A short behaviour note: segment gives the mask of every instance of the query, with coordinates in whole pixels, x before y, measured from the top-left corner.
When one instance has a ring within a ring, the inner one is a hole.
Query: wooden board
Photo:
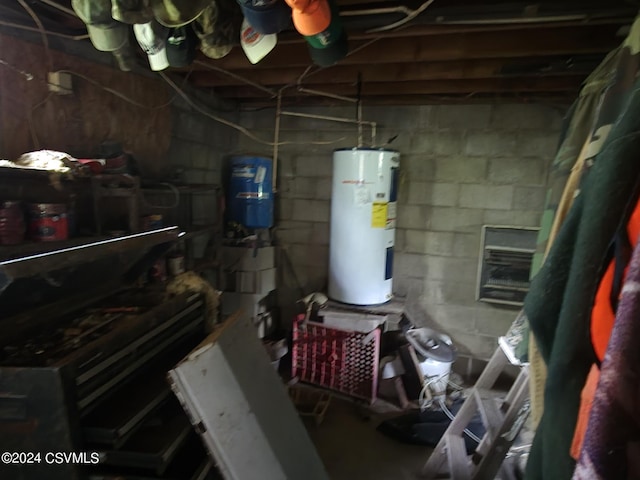
[[[259,478],[274,480],[284,479],[327,480],[328,475],[280,379],[271,364],[254,328],[247,318],[241,319],[236,313],[215,331],[169,374],[172,387],[216,462],[225,479],[241,480]]]

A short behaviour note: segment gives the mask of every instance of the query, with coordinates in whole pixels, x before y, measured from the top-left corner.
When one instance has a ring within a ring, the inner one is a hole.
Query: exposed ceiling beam
[[[525,30],[518,34],[505,34],[501,32],[485,32],[474,34],[450,34],[409,39],[397,38],[378,40],[359,50],[367,41],[352,41],[350,46],[353,53],[341,61],[341,65],[423,62],[467,59],[523,57],[599,53],[607,52],[620,43],[621,39],[616,36],[618,25],[602,25],[583,29],[546,27],[538,30]],[[280,45],[254,68],[272,68],[310,65],[311,61],[306,45]],[[246,69],[252,66],[239,48],[234,50],[229,55],[215,62],[216,66],[226,69]]]
[[[448,24],[414,25],[394,30],[376,33],[369,33],[359,30],[350,29],[348,25],[348,19],[342,19],[351,40],[367,40],[375,38],[395,38],[467,33],[471,34],[485,32],[520,32],[524,30],[533,30],[547,27],[562,28],[570,27],[577,28],[583,28],[604,25],[629,25],[630,21],[629,17],[614,17],[603,19],[563,21],[549,23],[543,22],[536,23],[490,24],[473,25],[461,24]],[[296,31],[285,31],[278,35],[278,44],[304,43],[304,39]]]
[[[494,59],[413,63],[393,63],[380,66],[372,65],[338,65],[333,67],[310,72],[303,78],[303,83],[330,84],[357,82],[359,74],[364,83],[383,82],[397,82],[427,80],[481,79],[507,76],[505,68],[517,71],[520,75],[543,76],[588,74],[598,64],[601,57],[597,56],[581,62],[578,58],[572,63],[572,57],[562,57],[523,59]],[[277,69],[253,69],[233,70],[234,74],[263,85],[272,86],[294,84],[305,70],[302,66]],[[238,85],[239,81],[231,76],[215,71],[198,71],[191,74],[189,78],[193,85],[199,87],[216,87]]]
[[[394,95],[371,97],[363,100],[363,105],[413,105],[446,104],[530,103],[540,103],[565,106],[570,104],[576,98],[574,93],[554,93],[550,94],[538,93],[501,93],[499,94],[454,95]],[[345,106],[344,102],[321,97],[285,97],[282,101],[282,107],[289,108],[312,106]],[[257,99],[246,99],[242,104],[242,109],[246,110],[259,109],[275,109],[275,102],[271,100]]]
[[[374,96],[413,95],[434,95],[515,92],[577,92],[584,77],[579,76],[527,78],[460,80],[410,81],[398,83],[364,83],[361,87],[361,93],[363,97]],[[241,100],[249,98],[270,98],[265,93],[251,87],[223,87],[214,89],[215,93],[221,97]],[[356,97],[358,86],[345,84],[328,85],[324,84],[307,84],[307,88],[333,94]],[[307,96],[294,88],[283,91],[283,96]]]

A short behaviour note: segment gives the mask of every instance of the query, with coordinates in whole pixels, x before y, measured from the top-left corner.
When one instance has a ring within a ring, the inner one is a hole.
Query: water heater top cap
[[[393,153],[401,153],[397,150],[384,148],[380,147],[380,148],[373,147],[353,147],[349,148],[343,148],[335,149],[334,152],[349,151],[355,151],[353,152],[362,151],[386,152]]]

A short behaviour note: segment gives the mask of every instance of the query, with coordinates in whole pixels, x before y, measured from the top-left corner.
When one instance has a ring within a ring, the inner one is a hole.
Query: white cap
[[[95,25],[91,24],[87,24],[86,26],[91,42],[97,50],[108,52],[116,51],[126,46],[128,39],[128,33],[127,28],[125,25],[115,22],[108,24],[99,24]]]
[[[136,39],[141,48],[147,54],[151,70],[156,71],[160,71],[169,67],[166,51],[166,39],[168,35],[168,29],[159,24],[155,20],[144,24],[135,24],[133,28]]]
[[[261,60],[270,52],[274,49],[277,43],[277,34],[261,34],[253,28],[245,18],[242,24],[240,37],[242,48],[249,61],[253,64],[257,63]]]

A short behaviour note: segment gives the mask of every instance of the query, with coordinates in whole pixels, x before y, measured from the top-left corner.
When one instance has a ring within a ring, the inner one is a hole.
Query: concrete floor
[[[373,414],[347,401],[333,398],[322,424],[317,426],[311,421],[305,420],[308,431],[323,461],[332,480],[416,480],[431,450],[427,447],[403,444],[385,436],[376,430],[377,425],[385,418],[391,416]]]
[[[382,420],[404,413],[399,411],[376,414],[351,402],[334,397],[327,411],[323,422],[318,427],[310,418],[304,418],[304,423],[332,480],[419,480],[421,469],[432,451],[429,447],[404,444],[394,440],[378,432],[376,428]],[[533,439],[534,432],[530,429],[530,418],[514,443],[514,447],[530,445]],[[509,470],[516,472],[515,477],[520,479],[526,463],[526,454],[509,460]],[[497,479],[503,478],[499,473]],[[510,475],[506,478],[515,478]]]

